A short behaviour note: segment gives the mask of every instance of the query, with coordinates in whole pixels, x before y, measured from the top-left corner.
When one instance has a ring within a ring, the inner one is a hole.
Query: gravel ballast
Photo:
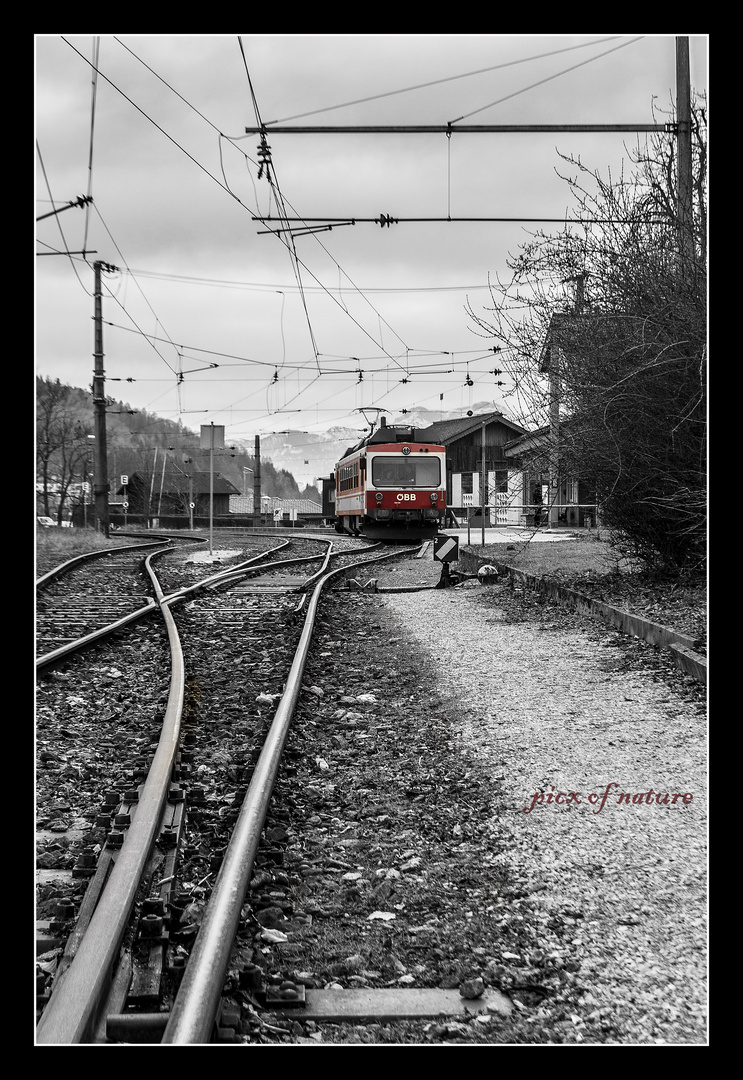
[[[477,981],[510,997],[513,1014],[414,1024],[296,1026],[283,1040],[324,1042],[668,1045],[705,1044],[706,887],[705,691],[653,648],[529,594],[470,581],[453,589],[351,595],[334,611],[306,680],[315,687],[295,723],[292,741],[298,758],[291,779],[292,824],[286,866],[299,866],[303,884],[291,894],[298,911],[313,920],[310,929],[287,925],[287,944],[257,955],[266,968],[320,987],[462,987]],[[432,572],[410,561],[410,586]],[[388,576],[401,583],[407,578],[402,569]]]

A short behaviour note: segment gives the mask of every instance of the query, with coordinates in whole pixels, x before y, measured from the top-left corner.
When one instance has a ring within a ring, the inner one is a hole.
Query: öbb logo
[[[416,494],[406,493],[398,493],[396,496],[396,501],[400,502],[405,501],[416,501]]]

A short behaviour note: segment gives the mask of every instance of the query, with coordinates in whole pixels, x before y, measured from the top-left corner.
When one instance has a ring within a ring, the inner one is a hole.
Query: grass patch
[[[530,574],[555,578],[592,578],[635,573],[639,568],[628,560],[621,558],[607,542],[592,538],[583,538],[546,542],[508,542],[469,546],[467,550],[479,558],[486,558],[503,563]]]
[[[58,565],[82,554],[131,544],[131,537],[106,537],[92,529],[70,528],[48,528],[36,527],[36,556],[37,564]]]

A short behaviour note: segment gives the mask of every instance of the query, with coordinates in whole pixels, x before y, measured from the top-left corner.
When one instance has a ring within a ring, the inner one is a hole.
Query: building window
[[[462,494],[473,494],[474,489],[473,486],[473,473],[461,473],[461,486]]]

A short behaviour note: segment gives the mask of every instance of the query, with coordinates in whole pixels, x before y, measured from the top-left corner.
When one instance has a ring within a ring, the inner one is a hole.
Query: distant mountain
[[[322,433],[311,433],[292,431],[277,434],[260,436],[261,459],[270,460],[276,469],[284,469],[294,476],[300,489],[307,485],[313,485],[320,489],[319,479],[330,475],[339,459],[348,447],[360,441],[364,434],[363,429],[337,427]]]
[[[301,492],[307,485],[322,491],[320,479],[329,476],[346,450],[360,441],[370,429],[361,411],[356,427],[335,427],[320,433],[293,431],[261,436],[261,457],[279,473],[284,469],[291,477],[271,476],[269,485],[275,494],[290,498],[293,493],[283,491],[292,476]],[[141,466],[141,455],[170,445],[185,454],[200,468],[206,467],[198,442],[198,432],[144,410],[134,411],[128,404],[109,400],[119,407],[107,415],[109,461],[113,475],[134,471]],[[494,411],[492,401],[473,404],[470,410],[440,410],[417,408],[405,413],[385,413],[387,424],[425,428],[435,422],[465,417],[468,411],[475,415]],[[254,440],[236,440],[238,455],[233,462],[230,457],[220,457],[219,470],[242,491],[246,483],[241,452],[250,460],[254,453]],[[80,420],[93,431],[93,409],[89,391],[72,387],[71,392],[79,405]],[[47,380],[37,379],[37,398]],[[369,417],[376,416],[376,409],[368,409]],[[264,484],[270,480],[265,474]]]

